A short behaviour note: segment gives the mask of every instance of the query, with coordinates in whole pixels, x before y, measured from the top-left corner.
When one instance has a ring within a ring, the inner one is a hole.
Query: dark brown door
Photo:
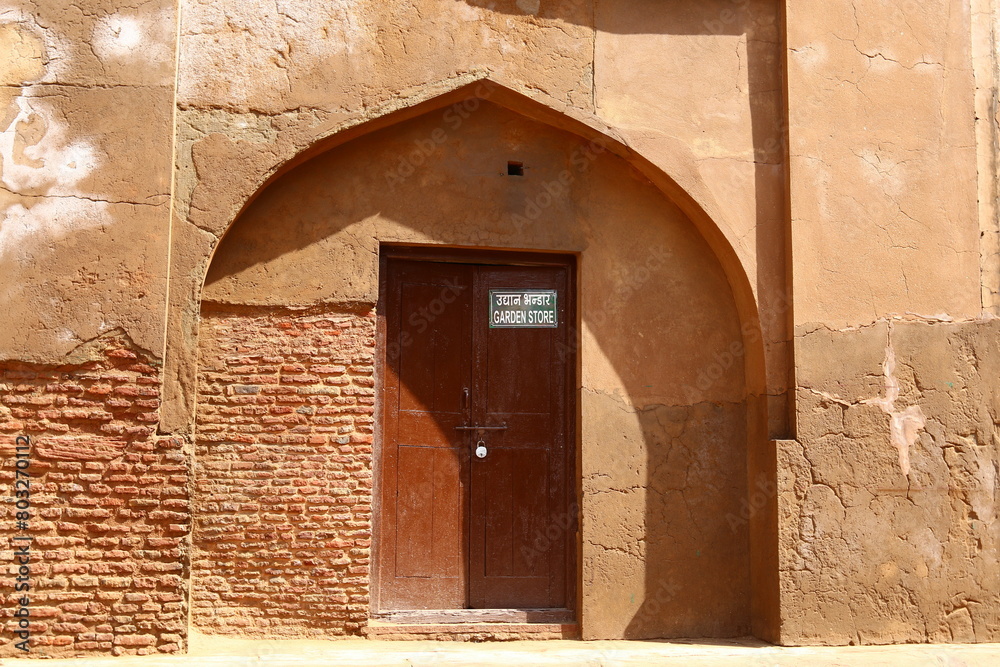
[[[571,266],[511,265],[389,258],[385,264],[381,315],[384,319],[383,418],[378,557],[379,608],[383,610],[426,609],[564,608],[570,606],[568,574],[571,570],[576,521],[570,481],[569,394],[571,363],[569,332]],[[490,291],[553,295],[556,322],[544,326],[490,327]]]

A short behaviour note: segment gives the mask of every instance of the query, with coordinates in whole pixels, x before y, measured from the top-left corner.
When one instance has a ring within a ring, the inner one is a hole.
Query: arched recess
[[[364,532],[365,512],[353,516],[348,507],[366,505],[363,477],[373,464],[365,449],[369,423],[360,411],[330,409],[330,396],[368,405],[366,369],[378,364],[371,346],[379,243],[416,243],[577,253],[580,261],[580,455],[582,507],[579,607],[585,637],[736,636],[750,632],[772,638],[777,602],[774,498],[749,512],[748,488],[773,488],[774,464],[766,437],[764,353],[754,294],[729,238],[677,182],[616,138],[613,130],[566,115],[492,82],[482,81],[349,129],[316,143],[276,169],[247,201],[220,243],[211,243],[206,282],[187,293],[197,299],[179,312],[192,319],[174,345],[201,354],[201,370],[195,383],[192,364],[175,364],[174,381],[198,393],[193,607],[195,622],[211,632],[235,631],[244,622],[264,635],[275,622],[296,633],[319,636],[358,630],[367,614],[366,546],[351,530]],[[306,493],[282,500],[281,488],[310,487],[310,471],[343,481],[343,464],[361,476],[351,484],[318,486],[352,526],[309,522]],[[284,337],[291,331],[299,343],[320,330],[345,342],[339,355],[310,354]],[[328,384],[355,392],[295,393],[332,380],[310,372],[313,365],[341,375]],[[509,159],[525,164],[527,176],[518,182],[503,173]],[[244,556],[225,556],[234,538],[257,548]],[[338,504],[331,489],[347,489],[352,505]],[[311,580],[303,561],[328,576]]]

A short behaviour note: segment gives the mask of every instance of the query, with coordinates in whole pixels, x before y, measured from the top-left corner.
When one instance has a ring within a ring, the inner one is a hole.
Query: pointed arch
[[[294,170],[374,134],[439,111],[467,109],[477,101],[490,103],[528,120],[567,133],[604,150],[631,166],[685,215],[712,252],[726,278],[736,308],[742,345],[731,349],[731,363],[742,363],[746,408],[747,478],[773,477],[774,466],[767,436],[765,353],[756,298],[738,244],[709,193],[693,169],[669,173],[628,143],[621,132],[578,110],[556,108],[487,79],[476,79],[416,100],[372,112],[364,120],[338,125],[321,125],[285,131],[289,138],[279,151],[272,146],[233,142],[219,136],[218,142],[229,145],[231,157],[250,152],[257,156],[244,173],[235,173],[215,181],[215,187],[204,180],[196,188],[188,223],[179,223],[175,229],[171,266],[171,287],[164,395],[164,422],[167,431],[191,433],[194,424],[200,304],[216,252],[255,203],[279,181]],[[754,615],[767,616],[776,608],[776,543],[773,538],[772,506],[751,515],[750,548],[748,567],[752,574]],[[662,417],[649,413],[654,422]],[[227,184],[225,192],[217,184]]]

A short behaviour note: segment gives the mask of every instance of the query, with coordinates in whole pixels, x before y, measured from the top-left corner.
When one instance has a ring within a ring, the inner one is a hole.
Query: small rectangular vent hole
[[[507,174],[510,176],[524,176],[524,168],[522,162],[509,161],[507,164]]]

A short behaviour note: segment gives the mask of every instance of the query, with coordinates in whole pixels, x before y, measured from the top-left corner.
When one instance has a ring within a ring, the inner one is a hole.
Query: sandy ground
[[[933,666],[937,667],[1000,666],[1000,644],[978,645],[914,645],[875,647],[831,647],[785,648],[767,645],[754,640],[708,643],[701,641],[643,642],[633,641],[531,641],[476,643],[413,641],[342,640],[338,641],[265,641],[224,639],[197,635],[192,637],[189,655],[46,660],[48,667],[125,667],[194,664],[205,667],[265,665],[269,667],[323,665],[354,667],[457,665],[485,665],[510,667],[524,665],[638,666],[642,665],[747,666],[761,667],[803,665],[810,667],[869,666]],[[5,660],[3,664],[13,664],[15,660]]]

